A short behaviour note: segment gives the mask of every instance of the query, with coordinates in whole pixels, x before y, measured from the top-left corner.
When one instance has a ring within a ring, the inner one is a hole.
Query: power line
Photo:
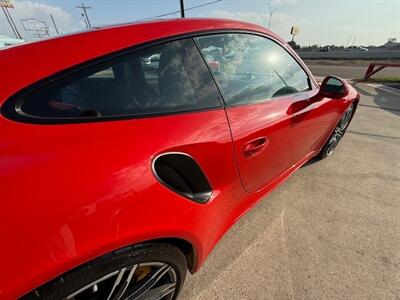
[[[84,19],[84,16],[82,16],[75,21],[69,25],[63,28],[61,32],[63,32],[67,29],[73,26]]]
[[[219,2],[223,1],[221,0],[214,0],[216,1],[212,1],[205,3],[195,6],[193,6],[189,8],[185,9],[185,11],[196,9],[202,7],[213,4]]]
[[[142,21],[154,19],[163,17],[176,14],[181,13],[181,10],[175,10],[177,11],[173,11],[163,14],[150,17],[136,20],[137,21]],[[184,9],[184,12],[195,9],[213,4],[219,2],[224,1],[222,0],[214,0],[216,1],[212,1],[195,6]]]
[[[159,18],[166,16],[179,14],[182,12],[179,10],[175,10],[177,11],[173,11],[163,14],[154,16],[142,19],[135,20],[138,21],[143,21],[152,19]],[[216,0],[208,2],[198,5],[194,6],[184,9],[184,11],[187,11],[195,9],[213,4],[219,2],[223,1],[224,0]],[[72,23],[61,30],[61,32],[63,32],[67,29],[71,27],[83,19],[86,19],[85,21],[86,26],[88,26],[87,21],[87,20],[84,14],[81,15],[83,16]],[[79,7],[77,8],[81,8],[83,7]],[[86,8],[88,8],[87,5]]]
[[[73,7],[71,7],[68,11],[67,9],[66,14],[70,15],[76,8],[74,5]]]

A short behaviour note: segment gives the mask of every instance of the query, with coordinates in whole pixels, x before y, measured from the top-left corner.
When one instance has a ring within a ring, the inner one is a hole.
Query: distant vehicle
[[[98,299],[175,300],[184,282],[187,271],[197,271],[220,238],[240,217],[313,157],[325,158],[332,153],[346,131],[358,104],[359,94],[349,83],[330,75],[319,84],[296,53],[282,38],[260,26],[236,21],[213,19],[179,19],[114,26],[35,42],[0,51],[1,68],[6,75],[1,77],[0,100],[0,221],[0,299]],[[240,292],[240,283],[233,286]]]
[[[369,49],[361,46],[351,46],[347,48],[345,48],[345,51],[350,52],[364,52],[369,51]]]
[[[9,46],[20,44],[25,42],[25,40],[21,39],[10,38],[10,37],[4,35],[0,35],[0,49]]]
[[[319,51],[322,52],[330,52],[331,50],[332,49],[328,46],[326,47],[320,48]]]
[[[387,49],[400,49],[400,42],[396,42],[398,41],[395,39],[389,39],[389,41],[380,47]]]
[[[222,48],[220,47],[212,46],[208,46],[210,47],[203,48],[202,51],[203,53],[218,54],[222,54]]]

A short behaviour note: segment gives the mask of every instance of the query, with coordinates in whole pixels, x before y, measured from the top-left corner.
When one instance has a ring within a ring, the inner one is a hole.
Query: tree
[[[292,48],[296,50],[301,48],[300,45],[299,45],[293,40],[291,41],[288,42],[288,43]]]

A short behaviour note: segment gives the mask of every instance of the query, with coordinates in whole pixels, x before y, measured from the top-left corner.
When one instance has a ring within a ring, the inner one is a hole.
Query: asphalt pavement
[[[400,92],[375,85],[358,83],[356,87],[361,93],[360,105],[346,134],[332,156],[324,160],[311,162],[304,166],[236,223],[217,245],[201,270],[193,275],[188,275],[180,299],[390,299],[400,299]],[[319,72],[315,75],[325,75]]]

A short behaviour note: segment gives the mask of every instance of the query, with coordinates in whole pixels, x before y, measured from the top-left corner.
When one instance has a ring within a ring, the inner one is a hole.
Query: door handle
[[[246,158],[250,158],[255,156],[261,152],[269,143],[269,139],[266,137],[259,137],[257,138],[245,143],[243,147],[243,153],[245,157]]]

